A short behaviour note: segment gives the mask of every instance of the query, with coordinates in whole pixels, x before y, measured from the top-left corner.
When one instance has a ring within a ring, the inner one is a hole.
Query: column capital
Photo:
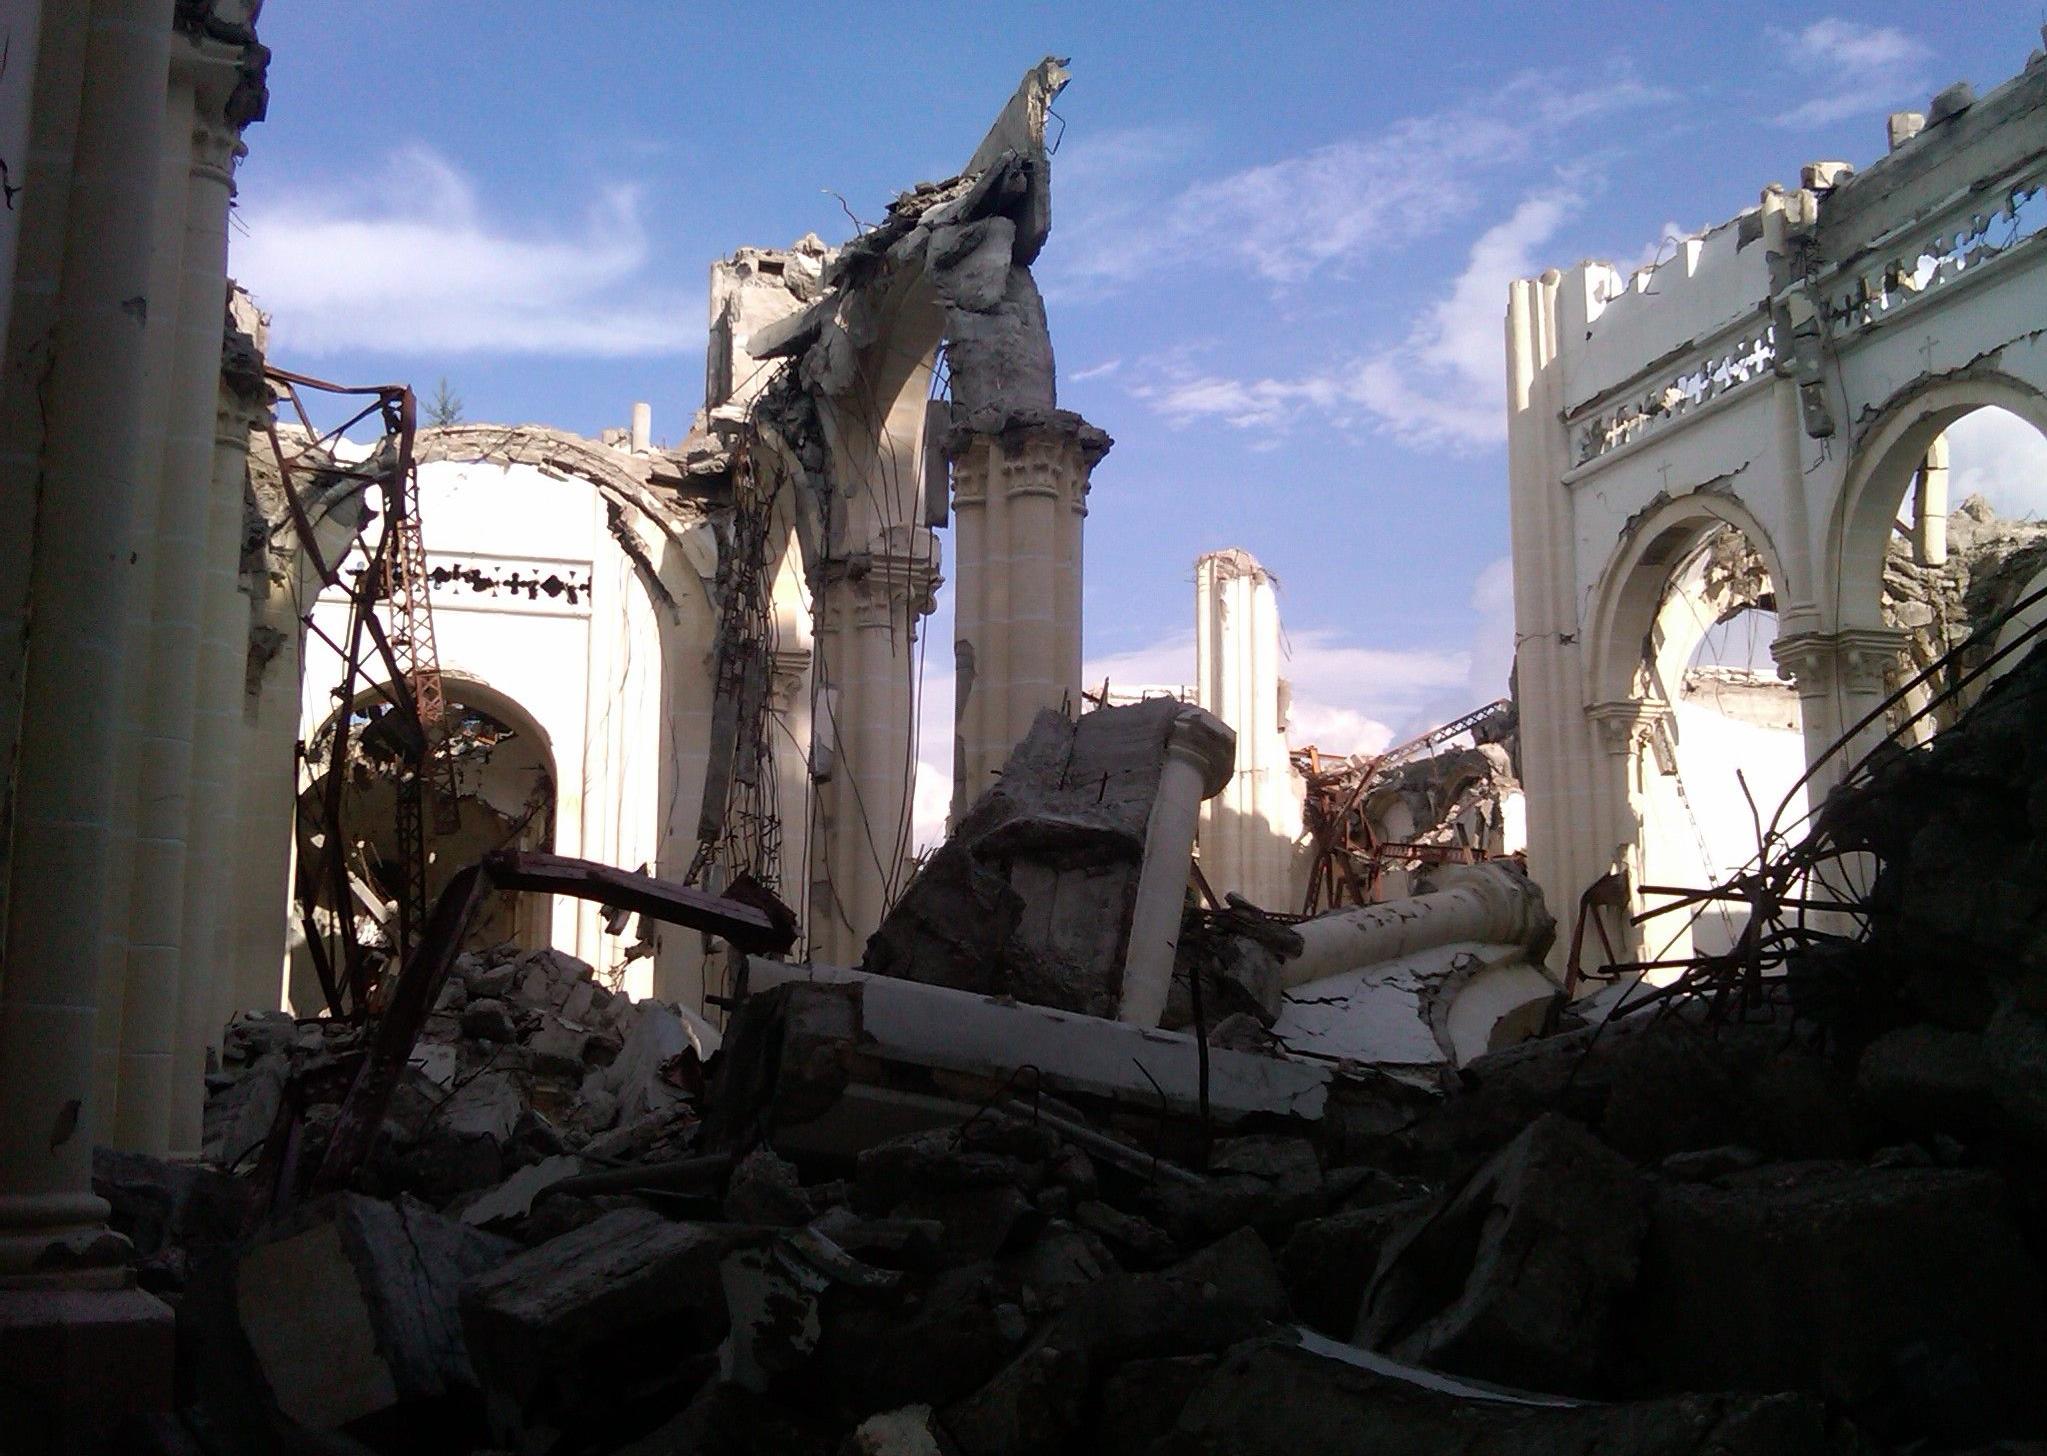
[[[1771,649],[1781,678],[1795,682],[1802,697],[1828,694],[1838,685],[1852,692],[1881,691],[1886,670],[1894,666],[1909,644],[1911,634],[1906,629],[1885,627],[1851,627],[1832,633],[1810,631],[1778,636]]]
[[[1622,757],[1645,745],[1657,752],[1660,762],[1668,750],[1668,727],[1674,716],[1670,704],[1648,699],[1625,699],[1592,704],[1585,709],[1602,745],[1609,754]]]
[[[1194,768],[1201,776],[1203,800],[1222,792],[1234,775],[1236,762],[1236,733],[1230,726],[1206,710],[1190,704],[1183,707],[1174,719],[1167,745],[1168,756]]]

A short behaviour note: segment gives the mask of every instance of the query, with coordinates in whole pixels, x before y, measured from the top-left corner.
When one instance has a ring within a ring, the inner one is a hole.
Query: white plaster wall
[[[439,661],[455,697],[468,681],[510,700],[539,726],[553,764],[557,794],[554,852],[680,875],[672,824],[692,835],[702,776],[709,612],[694,567],[679,558],[662,572],[676,608],[656,602],[605,527],[605,502],[589,483],[551,476],[532,466],[437,461],[419,468],[421,528],[430,568],[458,563],[500,576],[557,577],[577,585],[576,599],[504,588],[482,593],[459,581],[435,587],[432,598]],[[622,938],[605,933],[599,907],[557,896],[551,910],[552,942],[608,974],[624,970],[627,988],[639,996],[657,990],[654,961],[623,959],[639,927],[630,921]],[[316,634],[308,640],[300,731],[311,734],[330,717],[341,666],[337,652]],[[332,639],[346,641],[347,603],[332,589],[317,602],[313,619]],[[664,753],[688,758],[694,744],[694,767],[663,773]],[[696,673],[674,671],[692,657]]]

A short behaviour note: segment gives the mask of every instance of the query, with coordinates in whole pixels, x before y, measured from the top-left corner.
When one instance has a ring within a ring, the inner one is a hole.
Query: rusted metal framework
[[[1687,928],[1709,907],[1730,903],[1747,907],[1748,917],[1734,944],[1722,952],[1616,960],[1597,913],[1602,908],[1626,904],[1625,886],[1600,881],[1581,900],[1567,968],[1567,988],[1574,991],[1583,978],[1640,978],[1612,1016],[1703,1001],[1712,1020],[1789,1011],[1819,1013],[1818,1002],[1833,994],[1856,995],[1854,984],[1816,993],[1828,964],[1848,964],[1890,911],[1882,845],[1868,833],[1868,816],[1847,810],[1886,760],[1911,749],[1913,727],[1960,697],[2000,662],[2037,646],[2047,621],[2025,615],[2047,599],[2045,588],[2022,597],[1913,676],[1818,755],[1766,824],[1756,815],[1758,850],[1747,864],[1719,884],[1703,887],[1645,885],[1641,892],[1662,901],[1633,916],[1634,925],[1663,924],[1683,913]],[[1785,820],[1792,800],[1827,763],[1843,756],[1870,730],[1881,725],[1884,731],[1857,759],[1824,801],[1797,820]],[[1595,928],[1608,952],[1604,965],[1588,972],[1580,963],[1587,924]],[[1922,688],[1929,694],[1917,709],[1890,722],[1889,715]],[[2002,629],[2015,621],[2019,628],[2001,642]]]
[[[283,493],[298,537],[321,581],[340,581],[340,564],[324,562],[306,507],[306,491],[316,478],[324,488],[373,495],[380,508],[380,534],[348,587],[350,610],[345,641],[336,642],[314,621],[310,604],[304,618],[308,630],[328,641],[343,659],[342,678],[333,691],[337,710],[328,734],[300,744],[301,758],[310,765],[324,752],[326,774],[317,800],[302,795],[302,811],[317,815],[307,840],[320,846],[316,861],[300,860],[297,893],[309,951],[331,1011],[361,1016],[371,1006],[375,977],[355,928],[342,801],[358,704],[379,697],[387,709],[365,727],[362,748],[375,732],[377,749],[395,760],[397,865],[393,867],[397,905],[393,958],[400,961],[426,921],[429,842],[425,801],[431,777],[434,830],[451,832],[457,812],[453,760],[443,751],[447,728],[420,524],[414,448],[417,403],[408,385],[345,386],[272,367],[265,375],[299,425],[288,449],[274,413],[267,426]],[[316,425],[308,395],[361,404],[335,426]],[[374,420],[383,437],[357,460],[343,447],[349,431]],[[333,940],[324,933],[314,909],[324,893],[337,924]]]
[[[1462,734],[1493,725],[1513,713],[1512,701],[1502,698],[1376,755],[1327,760],[1312,746],[1291,756],[1305,780],[1304,823],[1315,845],[1301,914],[1308,916],[1337,908],[1373,903],[1385,871],[1393,868],[1424,869],[1447,863],[1471,863],[1478,857],[1475,848],[1459,845],[1378,839],[1364,810],[1368,792],[1393,768],[1430,753]]]
[[[774,636],[768,545],[774,515],[771,491],[742,447],[733,460],[733,510],[720,547],[716,588],[721,607],[716,648],[715,691],[706,780],[697,830],[698,845],[684,882],[706,884],[714,868],[722,868],[726,881],[745,878],[772,892],[780,891],[782,838],[770,729],[769,683]]]

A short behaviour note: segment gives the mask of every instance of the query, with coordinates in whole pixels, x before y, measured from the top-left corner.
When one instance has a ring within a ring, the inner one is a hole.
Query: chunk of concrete
[[[440,1216],[408,1197],[395,1205],[345,1193],[311,1208],[242,1255],[236,1274],[236,1302],[242,1330],[282,1411],[315,1430],[331,1430],[409,1400],[435,1398],[476,1383],[456,1306],[463,1281],[501,1263],[513,1247],[509,1242]]]
[[[1358,1324],[1357,1343],[1429,1367],[1535,1389],[1590,1393],[1609,1386],[1618,1354],[1623,1303],[1634,1287],[1644,1231],[1646,1189],[1631,1164],[1568,1118],[1545,1115],[1385,1246]]]
[[[673,1366],[685,1356],[711,1351],[725,1335],[727,1322],[718,1266],[745,1234],[728,1227],[671,1222],[648,1209],[620,1209],[505,1261],[471,1281],[460,1297],[463,1327],[497,1430],[512,1430],[539,1411],[567,1409],[621,1379],[621,1372]]]

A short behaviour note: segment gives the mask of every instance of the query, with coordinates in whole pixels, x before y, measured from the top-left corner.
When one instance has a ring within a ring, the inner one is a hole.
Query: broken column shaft
[[[1111,445],[1108,436],[1070,412],[1054,411],[1040,419],[1014,422],[997,432],[957,430],[950,444],[957,537],[955,624],[957,674],[952,815],[957,819],[990,784],[1041,708],[1077,710],[1080,685],[1083,529],[1091,471]]]
[[[1517,871],[1496,864],[1450,868],[1439,872],[1445,887],[1428,894],[1365,906],[1304,921],[1294,927],[1304,944],[1300,954],[1280,963],[1281,982],[1290,989],[1355,969],[1400,959],[1422,950],[1464,941],[1531,946],[1546,939],[1554,928],[1537,887]]]
[[[1156,796],[1147,820],[1143,861],[1135,896],[1122,980],[1119,1020],[1145,1026],[1157,1026],[1168,1001],[1189,882],[1194,839],[1202,801],[1221,791],[1233,772],[1236,740],[1229,727],[1199,707],[1186,706],[1174,720]]]

